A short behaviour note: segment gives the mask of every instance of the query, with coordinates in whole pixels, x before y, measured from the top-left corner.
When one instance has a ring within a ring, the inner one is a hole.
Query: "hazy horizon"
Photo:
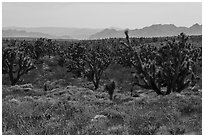
[[[129,2],[125,3],[123,2],[101,3],[93,3],[85,2],[87,3],[59,2],[27,2],[8,2],[10,3],[3,2],[2,13],[2,27],[9,27],[13,26],[20,27],[55,27],[78,28],[87,28],[98,29],[114,27],[123,29],[127,28],[132,29],[141,28],[155,24],[173,24],[179,27],[186,26],[184,27],[189,27],[196,23],[202,24],[202,2],[168,2],[163,3],[159,2],[144,2],[146,3],[138,2]]]
[[[149,27],[149,26],[161,24],[162,25],[171,25],[167,23],[166,24],[156,23],[158,24],[153,24],[146,26],[144,26],[140,28],[121,28],[113,26],[111,26],[103,28],[96,28],[82,27],[68,27],[70,26],[66,27],[54,26],[36,26],[38,27],[34,26],[29,27],[19,26],[3,26],[3,28],[10,28],[14,27],[19,28],[63,28],[78,29],[101,29],[112,28],[116,29],[114,28],[119,29],[125,29],[123,30],[128,29],[141,29],[145,27]],[[189,26],[178,26],[174,24],[172,25],[175,25],[177,27],[188,27],[188,28],[198,23],[196,22],[191,25]],[[201,24],[199,23],[197,24],[202,25],[202,22]]]

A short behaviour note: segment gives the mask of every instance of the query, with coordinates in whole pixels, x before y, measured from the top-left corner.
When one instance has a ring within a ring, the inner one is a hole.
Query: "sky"
[[[31,2],[27,3],[23,2],[16,2],[18,3],[10,2],[3,2],[2,7],[2,26],[5,27],[11,26],[22,27],[65,27],[88,28],[111,28],[109,27],[136,29],[142,28],[154,24],[174,24],[177,26],[184,26],[189,27],[196,23],[202,24],[202,2],[177,2],[171,3],[167,2],[163,3],[155,2],[152,3],[148,2],[143,3],[139,2],[127,3],[122,2],[114,3],[90,3],[86,2],[86,3],[56,2],[35,2],[37,3]]]

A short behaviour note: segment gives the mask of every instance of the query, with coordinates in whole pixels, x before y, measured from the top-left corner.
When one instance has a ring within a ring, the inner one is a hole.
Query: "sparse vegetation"
[[[3,40],[2,65],[2,76],[3,80],[2,95],[2,134],[5,135],[108,135],[171,135],[202,134],[202,88],[201,84],[202,66],[201,46],[194,46],[194,39],[197,41],[202,39],[181,34],[177,37],[159,38],[129,38],[128,31],[125,31],[126,39],[114,39],[93,40],[71,41],[56,41],[42,38],[40,39],[27,41],[17,40]],[[114,78],[114,82],[109,80]]]

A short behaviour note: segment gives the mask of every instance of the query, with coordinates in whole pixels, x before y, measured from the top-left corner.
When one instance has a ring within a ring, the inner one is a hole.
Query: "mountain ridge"
[[[114,38],[124,37],[124,29],[112,27],[107,28],[103,29],[97,28],[99,29],[83,28],[75,28],[55,27],[32,27],[28,28],[24,27],[3,27],[2,30],[2,36],[5,37],[44,37],[54,39],[81,39],[79,40],[86,39],[93,39]],[[202,24],[200,25],[196,23],[189,27],[178,27],[173,24],[155,24],[138,29],[131,29],[130,28],[129,33],[131,37],[158,37],[173,36],[177,35],[182,32],[186,33],[188,35],[202,35]]]
[[[160,37],[169,36],[173,36],[177,35],[182,32],[186,33],[188,35],[201,35],[202,33],[202,25],[200,25],[197,23],[189,27],[178,27],[173,24],[152,24],[154,25],[144,27],[140,29],[137,29],[129,30],[129,33],[131,37]],[[124,37],[124,30],[119,30],[119,31],[112,29],[104,29],[102,31],[90,36],[89,38],[92,39],[112,38],[115,38]]]

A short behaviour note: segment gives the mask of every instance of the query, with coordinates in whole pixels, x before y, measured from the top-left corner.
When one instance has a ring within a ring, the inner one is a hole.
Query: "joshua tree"
[[[37,60],[38,60],[45,55],[46,51],[46,47],[45,43],[46,39],[45,38],[41,38],[37,39],[34,43],[35,58]]]
[[[8,47],[3,49],[2,64],[2,70],[3,74],[8,74],[10,79],[11,85],[14,85],[20,80],[21,76],[22,76],[27,73],[33,69],[35,69],[35,67],[30,57],[26,56],[24,52],[20,52],[16,47]]]
[[[119,63],[125,66],[131,67],[135,68],[136,72],[135,80],[133,84],[142,88],[154,90],[158,95],[170,94],[172,92],[180,92],[184,89],[188,87],[192,81],[191,76],[196,74],[195,68],[198,61],[201,55],[201,50],[199,50],[187,42],[188,38],[185,34],[181,33],[176,39],[172,41],[168,41],[164,46],[160,48],[153,46],[149,45],[145,45],[138,47],[132,47],[127,31],[125,31],[126,39],[127,42],[122,42],[123,46],[118,50],[118,56],[117,58]],[[161,89],[162,87],[166,87],[167,89],[166,93],[162,92]]]
[[[67,54],[63,56],[65,57],[67,63],[66,64],[67,70],[68,72],[72,72],[77,77],[81,77],[85,72],[85,57],[86,47],[80,43],[73,43],[75,44],[71,44],[68,48],[67,46],[66,53]]]
[[[103,73],[108,67],[110,65],[113,58],[111,53],[110,50],[105,47],[103,47],[100,45],[93,45],[95,46],[88,49],[87,50],[85,61],[86,61],[88,67],[88,71],[91,77],[88,78],[93,82],[95,89],[98,89],[99,85],[99,82]]]

